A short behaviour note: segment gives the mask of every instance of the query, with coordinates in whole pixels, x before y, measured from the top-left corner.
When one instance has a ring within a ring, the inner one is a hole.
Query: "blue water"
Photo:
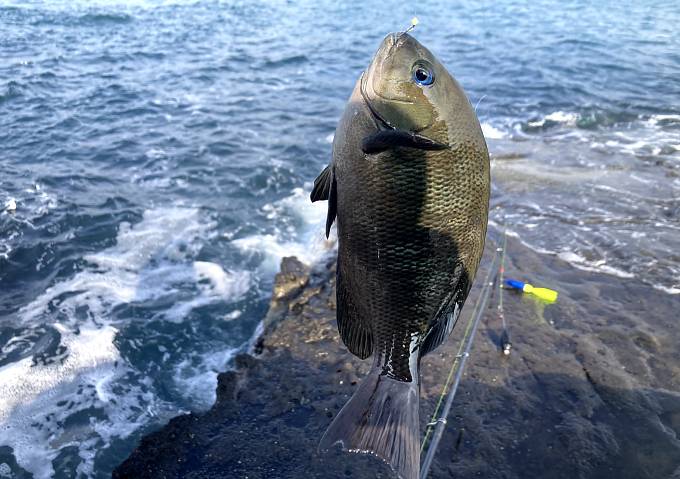
[[[387,32],[405,28],[414,14],[421,20],[414,34],[446,64],[476,105],[493,157],[492,225],[507,224],[508,230],[537,251],[558,256],[580,268],[633,278],[673,294],[680,292],[680,9],[675,2],[574,2],[570,5],[504,0],[489,5],[436,1],[407,6],[370,1],[355,5],[321,2],[103,1],[8,1],[0,5],[0,209],[13,200],[17,210],[0,212],[0,477],[105,477],[129,452],[142,433],[185,411],[207,409],[214,399],[215,376],[250,341],[265,310],[280,257],[293,253],[312,263],[333,248],[323,240],[324,205],[308,204],[309,183],[329,160],[333,130],[354,83]]]

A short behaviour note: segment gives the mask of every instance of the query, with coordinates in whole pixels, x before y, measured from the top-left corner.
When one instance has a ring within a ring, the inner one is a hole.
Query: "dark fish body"
[[[387,461],[400,476],[409,479],[418,477],[419,460],[418,387],[420,358],[438,346],[451,333],[470,288],[483,251],[487,223],[490,181],[488,152],[478,120],[462,89],[432,54],[408,34],[390,34],[384,41],[371,64],[356,85],[334,136],[332,164],[316,180],[312,200],[329,199],[327,230],[336,218],[338,235],[337,316],[340,335],[350,351],[363,359],[373,355],[373,370],[332,423],[321,442],[322,449],[339,442],[349,450],[372,453]]]

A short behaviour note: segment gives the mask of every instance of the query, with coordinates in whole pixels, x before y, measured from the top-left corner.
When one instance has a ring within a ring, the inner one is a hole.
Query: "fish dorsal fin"
[[[331,227],[336,218],[337,212],[337,186],[334,172],[332,169],[331,174],[331,184],[329,193],[328,206],[326,225],[326,238],[328,238],[330,233]]]
[[[314,181],[314,186],[310,196],[312,202],[327,200],[329,199],[332,177],[331,165],[327,165],[324,169],[318,176]]]
[[[448,146],[426,137],[409,131],[393,129],[382,130],[366,137],[362,140],[362,151],[367,154],[373,154],[382,152],[395,147],[405,147],[426,150],[440,150],[448,148]]]
[[[331,227],[336,217],[337,211],[337,186],[332,165],[328,165],[319,175],[315,180],[313,189],[310,195],[311,202],[326,200],[328,201],[328,208],[326,224],[326,237],[329,237]]]

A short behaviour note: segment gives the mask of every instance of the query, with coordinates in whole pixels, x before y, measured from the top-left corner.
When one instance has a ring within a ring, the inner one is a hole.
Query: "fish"
[[[333,140],[332,161],[315,180],[310,197],[313,202],[327,200],[326,237],[336,223],[338,242],[336,279],[337,325],[341,339],[350,352],[362,359],[373,357],[371,370],[325,432],[318,447],[322,452],[339,443],[348,451],[373,454],[388,463],[399,478],[417,479],[420,465],[419,416],[419,372],[421,358],[442,344],[454,328],[474,280],[484,248],[488,217],[490,186],[489,152],[477,116],[462,88],[437,58],[410,34],[403,32],[386,35],[370,64],[357,81],[337,127]]]

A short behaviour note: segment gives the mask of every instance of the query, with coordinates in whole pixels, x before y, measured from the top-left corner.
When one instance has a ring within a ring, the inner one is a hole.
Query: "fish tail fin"
[[[388,463],[401,479],[415,479],[419,478],[420,458],[419,427],[419,387],[416,374],[414,380],[407,382],[397,380],[384,375],[379,367],[374,367],[370,374],[363,380],[358,389],[337,415],[325,433],[319,446],[319,450],[326,450],[340,442],[343,448],[352,452],[373,454]]]

